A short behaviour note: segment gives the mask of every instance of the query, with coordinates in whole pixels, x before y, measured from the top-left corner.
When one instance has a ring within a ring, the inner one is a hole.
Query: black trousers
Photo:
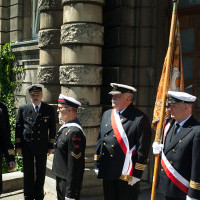
[[[46,167],[47,154],[35,155],[25,155],[27,154],[23,155],[23,159],[24,177],[24,196],[25,200],[43,200],[44,196],[44,190],[43,188],[45,179]],[[35,173],[34,174],[34,169],[37,172]],[[35,166],[34,163],[34,158],[35,160]],[[33,175],[36,174],[36,176]]]
[[[57,198],[59,200],[65,200],[65,196],[66,192],[67,182],[66,180],[56,176],[56,182]],[[73,199],[75,198],[75,200],[79,200],[80,198],[80,192],[76,192],[75,197],[73,197]]]
[[[103,180],[104,199],[105,200],[138,200],[138,189],[139,183],[136,183],[136,184],[132,186],[128,185],[128,182],[124,181],[120,180]]]

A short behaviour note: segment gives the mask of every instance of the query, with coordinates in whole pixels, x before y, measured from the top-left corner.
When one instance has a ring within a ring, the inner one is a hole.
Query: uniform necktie
[[[179,123],[176,123],[175,125],[174,136],[176,134],[180,126]]]
[[[180,126],[179,123],[175,123],[173,128],[173,132],[171,138],[172,139],[176,134]]]
[[[39,107],[37,106],[35,108],[37,114],[39,111]]]

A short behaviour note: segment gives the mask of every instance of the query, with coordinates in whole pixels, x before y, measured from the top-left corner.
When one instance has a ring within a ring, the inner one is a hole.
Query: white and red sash
[[[129,142],[126,134],[123,128],[119,115],[118,111],[115,109],[113,109],[111,113],[111,122],[113,130],[115,134],[117,140],[121,148],[124,153],[125,157],[124,165],[122,171],[122,175],[120,178],[126,181],[130,181],[132,180],[133,170],[132,156],[136,153],[136,145],[133,146],[131,150],[129,147]]]
[[[182,176],[176,171],[167,159],[163,151],[162,154],[161,164],[166,174],[171,181],[180,189],[185,193],[187,194],[189,189],[189,182]]]
[[[187,194],[189,189],[189,182],[176,171],[170,163],[166,157],[163,151],[162,152],[161,164],[166,174],[171,181],[181,190],[185,193]],[[172,120],[170,120],[167,124],[164,129],[163,141],[163,145],[168,131],[171,125]]]

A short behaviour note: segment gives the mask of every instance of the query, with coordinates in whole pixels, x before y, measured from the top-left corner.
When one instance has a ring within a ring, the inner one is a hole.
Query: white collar
[[[33,102],[32,104],[34,109],[36,109],[36,106]],[[38,104],[38,109],[40,109],[41,105],[41,101],[39,105]]]
[[[185,123],[191,116],[190,114],[186,119],[180,122],[175,121],[175,125],[176,124],[178,123],[180,126],[181,128]]]
[[[119,114],[122,114],[127,107],[125,107],[125,108],[117,112],[119,112]]]

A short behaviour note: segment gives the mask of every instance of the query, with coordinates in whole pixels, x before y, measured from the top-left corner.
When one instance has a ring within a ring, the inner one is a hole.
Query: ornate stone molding
[[[91,45],[103,45],[103,32],[104,28],[101,26],[96,24],[82,23],[77,23],[75,24],[67,24],[62,26],[61,29],[61,43],[62,45],[72,43],[93,44]]]
[[[60,69],[60,82],[61,84],[84,85],[101,85],[102,79],[102,67],[97,66],[93,65],[68,65],[66,66],[61,66]]]
[[[45,66],[43,67],[39,67],[38,70],[38,82],[44,84],[59,84],[59,68],[56,66]]]
[[[62,9],[61,0],[40,0],[39,3],[39,9],[41,13],[41,11],[50,10],[60,10]]]
[[[54,29],[50,29],[46,30],[43,30],[39,31],[39,37],[38,44],[39,48],[61,48],[60,41],[60,30]]]

